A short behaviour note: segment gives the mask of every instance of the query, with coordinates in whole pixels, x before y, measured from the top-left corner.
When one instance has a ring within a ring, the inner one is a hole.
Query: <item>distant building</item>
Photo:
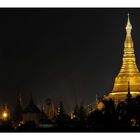
[[[33,99],[31,96],[30,101],[26,108],[24,109],[23,114],[23,122],[25,123],[31,121],[35,123],[37,126],[39,124],[41,111],[40,110],[34,103]]]
[[[51,99],[49,98],[47,98],[43,104],[43,110],[47,116],[48,118],[48,119],[52,120],[54,118],[56,110],[55,112],[55,110],[54,105]]]

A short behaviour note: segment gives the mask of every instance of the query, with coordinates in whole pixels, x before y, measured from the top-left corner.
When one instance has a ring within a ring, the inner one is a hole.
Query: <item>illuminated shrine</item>
[[[119,73],[115,79],[114,86],[112,92],[107,95],[106,98],[111,98],[116,102],[120,101],[124,101],[127,97],[128,89],[128,81],[130,85],[130,90],[132,97],[132,98],[138,96],[136,95],[140,95],[140,74],[136,64],[136,60],[134,50],[134,44],[133,42],[131,33],[132,27],[130,20],[129,14],[128,13],[128,18],[126,28],[126,36],[124,44],[124,50],[122,62],[122,65]]]

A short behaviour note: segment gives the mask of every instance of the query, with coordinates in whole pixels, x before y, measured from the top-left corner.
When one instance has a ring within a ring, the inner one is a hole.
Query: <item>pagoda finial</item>
[[[130,92],[130,82],[128,80],[128,92]]]
[[[128,91],[127,98],[129,98],[129,100],[132,96],[130,92],[130,82],[128,80]]]
[[[128,15],[129,18],[129,11],[127,15]]]
[[[131,33],[132,27],[130,20],[130,14],[128,12],[127,16],[128,16],[126,28],[127,35],[129,35]]]

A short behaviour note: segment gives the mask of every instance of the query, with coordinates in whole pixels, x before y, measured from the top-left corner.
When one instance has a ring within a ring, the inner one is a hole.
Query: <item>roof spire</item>
[[[129,100],[132,96],[130,92],[130,82],[128,80],[128,92],[127,97]]]
[[[127,35],[130,35],[132,28],[132,26],[130,20],[130,14],[128,12],[127,16],[128,16],[126,28]]]
[[[128,93],[130,93],[130,82],[128,80]]]

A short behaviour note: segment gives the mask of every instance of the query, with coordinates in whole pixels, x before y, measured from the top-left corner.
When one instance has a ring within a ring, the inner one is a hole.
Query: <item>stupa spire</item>
[[[132,26],[130,20],[130,14],[128,12],[127,16],[128,16],[126,28],[127,35],[130,35],[131,34]]]
[[[134,50],[134,45],[131,34],[132,28],[132,26],[130,20],[130,16],[128,12],[127,23],[125,28],[126,30],[126,35],[124,43],[124,50],[122,62],[122,65],[119,73],[115,79],[114,86],[112,91],[109,95],[109,97],[117,101],[118,100],[125,100],[126,96],[128,92],[128,87],[132,86],[131,87],[131,93],[133,97],[137,95],[140,95],[140,74],[136,64],[136,60]],[[128,82],[129,80],[129,84]]]
[[[132,96],[130,90],[130,83],[128,81],[128,92],[127,97],[129,100]]]
[[[119,75],[122,75],[127,76],[131,75],[135,73],[136,74],[138,74],[138,68],[137,68],[135,56],[134,51],[134,45],[131,34],[132,26],[130,22],[130,17],[128,12],[128,17],[126,27],[126,36],[124,44],[124,48],[123,61],[121,69]],[[129,78],[128,81],[130,81],[131,82]]]

